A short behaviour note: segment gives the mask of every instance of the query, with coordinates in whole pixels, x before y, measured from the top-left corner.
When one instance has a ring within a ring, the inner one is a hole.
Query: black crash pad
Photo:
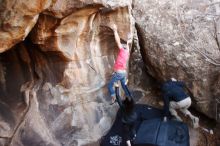
[[[132,146],[189,146],[189,138],[188,129],[187,125],[181,122],[168,120],[167,122],[162,122],[162,119],[161,121],[163,115],[162,110],[146,105],[138,104],[135,106],[135,110],[138,116],[138,119],[136,124],[136,128],[137,134],[136,138],[133,142]],[[102,137],[100,144],[100,146],[126,146],[126,143],[124,139],[125,134],[123,132],[123,125],[121,121],[121,113],[120,110],[117,114],[116,119],[113,125],[110,130],[106,135]]]

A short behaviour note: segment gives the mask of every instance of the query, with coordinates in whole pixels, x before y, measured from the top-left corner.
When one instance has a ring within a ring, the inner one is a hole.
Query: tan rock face
[[[36,93],[41,83],[45,81],[54,84],[61,81],[63,77],[63,73],[66,63],[61,61],[58,56],[50,53],[44,54],[40,51],[38,51],[37,46],[32,45],[28,44],[20,43],[10,50],[5,52],[0,55],[1,60],[0,85],[0,91],[1,95],[0,102],[0,106],[1,110],[0,115],[0,128],[1,126],[0,135],[1,139],[0,142],[2,146],[9,145],[11,142],[11,145],[31,145],[29,142],[33,143],[42,141],[51,142],[51,135],[45,125],[43,119],[39,114],[40,114],[38,106],[42,103],[37,101],[37,95]],[[55,67],[54,62],[57,62]],[[28,49],[30,48],[36,48],[34,49]],[[24,131],[22,134],[22,130]],[[37,139],[37,141],[33,141]],[[26,138],[29,137],[30,139]]]
[[[216,114],[216,98],[219,98],[219,74],[220,66],[219,62],[220,54],[219,42],[220,40],[219,35],[220,27],[219,10],[220,8],[218,3],[214,2],[210,3],[207,1],[190,1],[186,0],[182,1],[173,1],[169,0],[163,1],[156,1],[150,0],[146,2],[136,0],[134,3],[133,13],[137,23],[138,32],[140,39],[140,44],[143,49],[144,58],[147,66],[152,75],[161,80],[165,80],[173,77],[185,81],[188,87],[194,96],[193,99],[194,106],[200,111],[213,118],[220,119]]]
[[[114,22],[118,27],[120,37],[126,40],[128,35],[132,30],[129,8],[127,1],[120,1],[108,3],[103,1],[101,2],[87,1],[83,2],[69,1],[53,1],[52,5],[48,10],[41,13],[38,11],[40,14],[36,24],[32,30],[30,36],[23,42],[15,46],[10,50],[0,55],[0,93],[5,97],[0,99],[0,108],[8,112],[12,116],[8,116],[0,112],[0,127],[4,127],[0,130],[0,145],[23,146],[37,146],[41,145],[54,146],[59,146],[63,145],[72,146],[82,146],[98,140],[110,127],[116,114],[117,106],[109,106],[110,98],[108,94],[106,85],[112,72],[112,68],[117,50],[113,33],[109,25]],[[8,43],[6,45],[7,50],[11,47]],[[63,7],[57,7],[62,5],[63,3]]]
[[[123,7],[130,6],[132,1],[130,0],[94,0],[73,0],[75,1],[69,0],[56,0],[52,6],[47,9],[48,10],[43,13],[51,15],[57,18],[62,18],[71,14],[74,12],[75,12],[82,8],[89,7],[100,6],[108,8],[113,9],[120,7]]]
[[[16,0],[18,1],[2,1],[0,8],[0,35],[1,39],[0,45],[2,54],[0,56],[0,145],[21,146],[78,146],[89,145],[93,142],[97,145],[97,141],[110,127],[116,114],[117,106],[109,106],[110,98],[108,94],[106,85],[112,73],[112,68],[117,51],[113,33],[110,27],[110,23],[115,23],[118,27],[120,37],[126,40],[129,34],[133,34],[133,26],[130,15],[131,1],[123,0],[74,0],[28,1]],[[219,9],[214,3],[208,7],[206,2],[193,2],[189,4],[185,1],[175,2],[168,0],[163,2],[151,1],[146,2],[140,1],[134,1],[134,15],[136,19],[141,48],[146,63],[151,74],[162,80],[166,79],[172,76],[185,81],[193,94],[196,108],[212,117],[215,113],[215,97],[219,97],[219,67],[205,60],[203,56],[193,49],[195,45],[203,51],[207,48],[212,48],[205,51],[213,58],[219,58],[218,41],[219,19],[215,19],[219,13]],[[141,86],[144,90],[146,84],[150,84],[145,79],[144,67],[139,50],[135,49],[132,54],[131,71],[132,75],[131,83],[136,86]],[[216,24],[207,16],[204,20],[194,18],[205,11],[214,16]],[[177,19],[176,10],[180,10],[180,14],[187,17]],[[208,37],[211,33],[216,35],[215,39]],[[31,30],[30,36],[26,37]],[[19,42],[25,38],[24,42]],[[202,41],[207,38],[207,42]]]
[[[127,36],[131,30],[130,27],[130,21],[128,8],[124,8],[118,9],[114,11],[106,11],[106,8],[96,7],[92,7],[81,9],[62,19],[57,19],[51,16],[45,15],[41,15],[38,22],[35,27],[32,34],[31,34],[33,42],[36,44],[40,44],[42,51],[58,51],[68,60],[75,60],[87,59],[97,56],[101,56],[105,55],[110,54],[112,48],[115,48],[114,40],[112,31],[109,26],[110,23],[116,23],[118,26],[119,33],[122,38],[127,39]]]
[[[9,49],[14,45],[19,42],[25,39],[25,38],[33,27],[37,21],[38,17],[38,14],[45,9],[50,6],[51,2],[51,0],[22,0],[1,0],[0,11],[0,36],[1,40],[0,41],[0,52],[3,52]]]

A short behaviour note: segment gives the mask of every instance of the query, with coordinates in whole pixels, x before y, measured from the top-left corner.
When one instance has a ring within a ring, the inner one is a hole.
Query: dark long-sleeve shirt
[[[120,109],[122,112],[122,120],[124,127],[125,137],[126,141],[131,140],[134,136],[136,132],[137,122],[136,122],[138,117],[135,111],[134,112],[134,107],[129,107],[132,108],[129,112],[127,111],[126,113],[126,108],[128,108],[121,99],[119,93],[119,87],[116,87],[115,89],[116,95],[116,99],[120,107]],[[125,87],[129,94],[129,95],[130,96],[125,98],[130,98],[128,99],[132,102],[134,102],[133,98],[130,92],[127,87],[126,85]]]
[[[119,105],[120,109],[122,112],[122,119],[123,123],[128,124],[133,124],[137,119],[137,115],[135,111],[133,110],[132,109],[130,113],[126,113],[126,109],[124,108],[126,108],[124,104],[121,99],[120,95],[119,94],[119,87],[116,87],[115,91],[116,93],[116,98],[117,102]],[[130,92],[127,87],[126,85],[127,91],[128,91],[130,96],[125,98],[131,98],[128,100],[132,100],[132,102],[134,102]]]
[[[168,116],[169,112],[169,103],[170,101],[174,101],[178,102],[183,100],[189,96],[185,93],[184,88],[185,84],[183,82],[177,81],[168,81],[166,82],[162,85],[163,98],[164,102],[164,112],[165,116]]]

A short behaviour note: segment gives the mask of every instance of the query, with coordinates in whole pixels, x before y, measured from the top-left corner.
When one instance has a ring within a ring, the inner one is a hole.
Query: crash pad
[[[189,137],[188,128],[186,124],[185,123],[172,120],[168,120],[167,122],[163,122],[162,119],[163,115],[163,111],[161,109],[155,108],[151,106],[142,104],[136,104],[135,106],[135,110],[138,116],[138,120],[136,122],[136,137],[132,142],[132,146],[185,146],[189,146]],[[124,139],[125,135],[124,131],[123,130],[123,124],[121,120],[121,111],[119,110],[113,125],[107,134],[101,138],[100,145],[101,146],[126,146],[126,143]]]

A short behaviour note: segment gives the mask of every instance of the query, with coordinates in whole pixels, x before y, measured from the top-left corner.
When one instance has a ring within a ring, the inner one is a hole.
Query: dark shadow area
[[[28,36],[24,41],[16,45],[12,48],[4,53],[0,54],[0,117],[1,121],[0,126],[0,137],[4,139],[0,141],[0,145],[7,145],[8,139],[11,139],[8,141],[13,141],[14,135],[19,128],[18,128],[24,119],[27,112],[29,102],[26,99],[25,91],[33,90],[31,89],[42,86],[45,82],[49,82],[53,85],[57,84],[63,80],[63,74],[65,69],[68,61],[61,57],[63,56],[57,52],[44,52],[39,49],[38,45],[32,43]],[[46,145],[40,141],[35,142],[29,139],[25,136],[21,138],[25,145],[32,145],[35,143],[35,145]],[[34,134],[31,138],[35,138]],[[27,134],[30,136],[32,134]]]
[[[166,122],[161,121],[163,114],[162,110],[146,105],[137,104],[135,107],[135,110],[138,116],[138,120],[136,122],[136,131],[137,135],[136,137],[132,142],[134,146],[168,146],[189,146],[189,136],[188,129],[187,125],[181,122],[170,120]],[[121,120],[121,114],[120,110],[117,114],[116,119],[113,125],[107,135],[104,136],[101,140],[100,146],[111,146],[115,145],[122,146],[126,146],[126,143],[124,138],[125,134],[123,130],[123,124]]]

